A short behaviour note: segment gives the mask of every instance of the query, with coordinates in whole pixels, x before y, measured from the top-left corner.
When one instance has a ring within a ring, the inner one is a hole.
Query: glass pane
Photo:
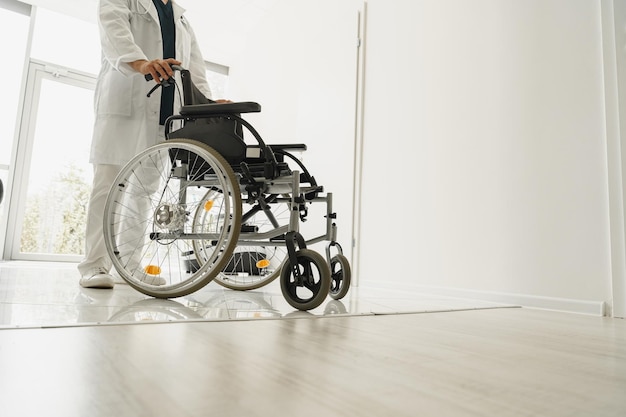
[[[42,82],[29,175],[26,203],[22,230],[20,252],[25,253],[66,254],[74,254],[78,255],[83,253],[86,213],[93,175],[91,166],[88,161],[93,123],[93,91],[44,78]]]
[[[209,69],[206,73],[207,80],[211,89],[212,97],[214,100],[221,99],[228,99],[228,75],[213,71]]]
[[[85,21],[38,7],[35,22],[31,55],[33,59],[40,60],[96,75],[100,67],[100,44],[97,24]]]
[[[3,56],[7,57],[8,62],[0,66],[0,79],[5,80],[2,87],[3,97],[0,101],[0,114],[2,114],[2,122],[0,126],[0,165],[9,165],[12,151],[20,89],[21,85],[22,67],[25,57],[29,26],[29,17],[24,15],[0,8],[0,39],[11,40],[3,43]]]

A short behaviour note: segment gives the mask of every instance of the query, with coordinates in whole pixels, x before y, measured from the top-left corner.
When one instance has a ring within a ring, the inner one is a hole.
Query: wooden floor
[[[410,314],[347,316],[320,316],[243,321],[185,322],[0,330],[0,416],[166,416],[170,417],[199,416],[357,416],[361,417],[414,416],[456,417],[461,416],[543,416],[626,417],[626,321],[622,320],[516,308],[501,308],[480,310]]]

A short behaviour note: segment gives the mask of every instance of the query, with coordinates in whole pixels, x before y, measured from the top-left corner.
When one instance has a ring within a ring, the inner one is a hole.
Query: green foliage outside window
[[[84,180],[85,176],[82,170],[74,165],[70,165],[67,171],[57,177],[52,179],[48,187],[42,192],[34,196],[29,196],[26,207],[24,224],[21,237],[21,252],[28,253],[52,253],[59,254],[80,255],[84,254],[84,240],[88,201],[91,189],[91,185]]]

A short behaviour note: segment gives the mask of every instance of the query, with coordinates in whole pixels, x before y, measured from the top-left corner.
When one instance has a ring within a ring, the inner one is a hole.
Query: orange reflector
[[[161,273],[161,269],[159,266],[155,265],[147,265],[144,269],[147,274],[154,275],[158,275]]]
[[[256,265],[258,269],[259,268],[262,269],[262,268],[266,268],[270,265],[270,261],[266,259],[262,259],[262,260],[257,261]]]
[[[207,202],[206,200],[204,207],[205,211],[210,211],[212,209],[213,205],[214,204],[212,200],[208,200]]]

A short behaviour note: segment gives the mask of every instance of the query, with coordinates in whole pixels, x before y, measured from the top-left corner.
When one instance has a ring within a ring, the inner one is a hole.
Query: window
[[[25,114],[18,153],[19,168],[16,172],[15,184],[19,192],[13,193],[14,198],[11,202],[12,248],[12,259],[49,260],[53,261],[64,260],[74,261],[79,260],[84,248],[85,224],[87,204],[91,189],[92,169],[89,163],[89,153],[93,123],[93,112],[92,108],[94,79],[60,68],[53,68],[49,65],[33,62],[30,67],[28,81],[30,86],[25,102],[28,110]]]
[[[31,58],[38,60],[55,64],[92,74],[97,74],[100,66],[100,60],[99,35],[97,25],[93,22],[89,22],[38,7],[35,19],[31,54]]]
[[[226,66],[207,61],[205,61],[206,67],[207,69],[206,74],[211,90],[213,99],[223,99],[228,98],[228,82],[229,68]]]
[[[4,60],[12,65],[0,65],[0,76],[3,81],[3,97],[0,103],[0,112],[3,121],[0,125],[0,177],[6,185],[6,172],[9,166],[12,152],[17,114],[19,103],[23,63],[25,62],[30,20],[29,14],[30,8],[18,10],[0,8],[0,35],[2,39],[11,41],[3,42],[3,55],[8,59]]]
[[[31,7],[23,3],[9,0],[3,0],[0,4],[0,38],[9,41],[3,43],[3,53],[6,58],[5,61],[12,65],[0,65],[0,77],[3,81],[3,92],[0,104],[0,114],[2,114],[2,123],[0,123],[0,179],[3,189],[3,197],[0,203],[0,256],[3,252],[4,234],[8,209],[9,172],[15,139],[15,129],[17,122],[21,88],[22,84],[23,64],[26,60]]]

